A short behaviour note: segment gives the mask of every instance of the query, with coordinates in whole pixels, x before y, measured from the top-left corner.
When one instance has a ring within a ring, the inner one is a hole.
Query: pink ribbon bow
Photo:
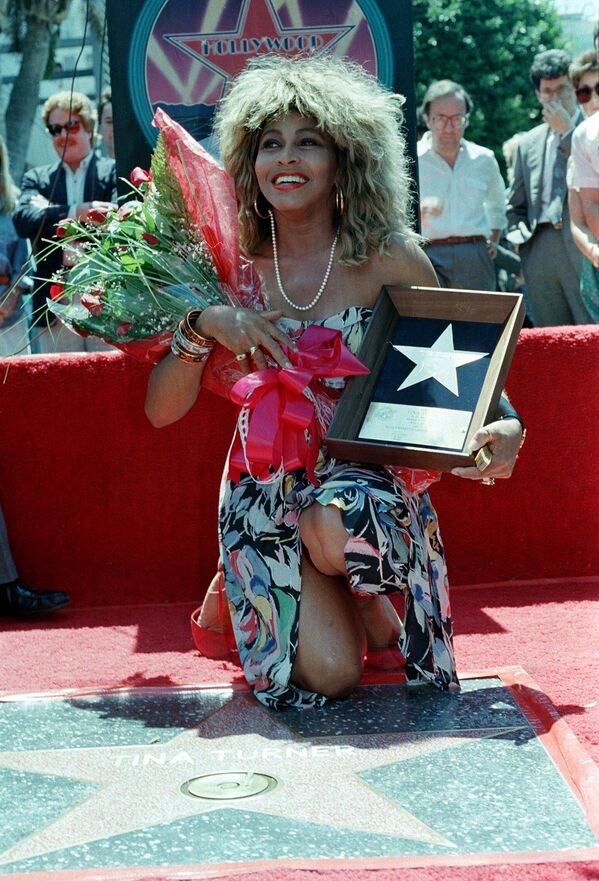
[[[237,381],[231,390],[231,399],[243,408],[238,422],[239,430],[230,456],[229,478],[238,481],[242,472],[249,472],[257,480],[265,480],[272,476],[271,469],[281,465],[285,473],[300,468],[306,468],[310,481],[317,486],[314,470],[318,457],[321,435],[313,401],[305,394],[312,381],[320,377],[339,377],[369,373],[368,369],[350,352],[342,341],[341,332],[311,324],[297,341],[297,352],[286,346],[282,347],[293,366],[289,368],[271,368],[254,372]],[[248,411],[247,433],[243,431],[243,411]]]

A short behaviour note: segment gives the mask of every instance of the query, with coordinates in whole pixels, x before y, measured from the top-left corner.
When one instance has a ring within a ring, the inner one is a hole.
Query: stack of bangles
[[[201,314],[201,310],[196,309],[189,312],[181,319],[174,333],[171,343],[171,352],[181,360],[187,363],[202,363],[207,360],[215,343],[215,338],[206,338],[197,333],[193,326],[196,320]]]

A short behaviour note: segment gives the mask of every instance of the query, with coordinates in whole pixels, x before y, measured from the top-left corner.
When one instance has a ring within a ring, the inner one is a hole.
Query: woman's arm
[[[282,344],[293,345],[287,336],[276,327],[275,323],[281,315],[280,311],[258,312],[248,309],[221,305],[207,307],[195,321],[194,328],[200,336],[214,340],[227,348],[236,355],[244,353],[248,356],[239,362],[239,371],[244,374],[267,367],[265,353],[269,354],[276,362],[285,367],[292,366],[281,348]],[[205,362],[197,363],[184,362],[174,354],[170,354],[153,369],[149,382],[145,406],[146,415],[154,427],[164,427],[182,418],[191,409],[199,394]]]
[[[157,428],[166,426],[182,418],[191,408],[195,402],[199,393],[205,362],[197,364],[184,362],[174,355],[169,353],[153,370],[150,376],[145,404],[145,413],[152,425]]]
[[[582,253],[586,257],[592,262],[595,267],[599,267],[599,245],[596,240],[587,224],[579,191],[574,188],[569,188],[568,193],[568,202],[570,217],[570,227],[573,239],[577,247]]]
[[[488,423],[475,433],[470,442],[470,451],[475,453],[483,447],[487,447],[492,456],[490,464],[481,472],[476,466],[452,469],[452,473],[457,476],[478,480],[492,478],[509,478],[515,466],[519,451],[523,444],[525,437],[524,421],[517,413],[511,404],[505,392],[503,392],[496,410],[494,420]]]

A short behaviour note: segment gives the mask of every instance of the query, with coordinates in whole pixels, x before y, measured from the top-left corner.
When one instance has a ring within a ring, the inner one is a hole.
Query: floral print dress
[[[302,547],[298,521],[303,510],[313,503],[337,505],[350,538],[345,551],[348,585],[357,598],[402,591],[406,605],[399,647],[405,657],[407,681],[430,682],[443,689],[458,681],[455,669],[445,558],[435,513],[427,493],[409,492],[399,470],[345,462],[328,457],[323,449],[315,472],[321,486],[313,486],[302,469],[265,483],[243,474],[237,483],[223,477],[219,516],[219,533],[222,565],[233,629],[244,673],[258,700],[273,709],[320,707],[328,698],[293,685],[291,678],[298,642]],[[284,318],[278,323],[286,332],[299,337],[310,322],[339,330],[346,345],[354,354],[358,349],[372,309],[353,307],[321,321],[305,322]],[[339,380],[328,380],[329,385],[344,383]]]

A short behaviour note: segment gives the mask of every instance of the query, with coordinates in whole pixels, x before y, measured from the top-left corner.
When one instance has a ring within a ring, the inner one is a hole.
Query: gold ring
[[[259,345],[255,345],[250,348],[249,353],[248,353],[250,357],[254,355],[255,353],[260,347]]]
[[[248,353],[240,353],[235,356],[236,360],[240,362],[248,358]]]
[[[485,445],[478,450],[475,456],[475,464],[478,470],[482,472],[490,465],[493,457],[491,452],[489,448]]]
[[[495,479],[493,478],[485,478],[481,480],[481,484],[485,486],[491,486],[495,485]]]

